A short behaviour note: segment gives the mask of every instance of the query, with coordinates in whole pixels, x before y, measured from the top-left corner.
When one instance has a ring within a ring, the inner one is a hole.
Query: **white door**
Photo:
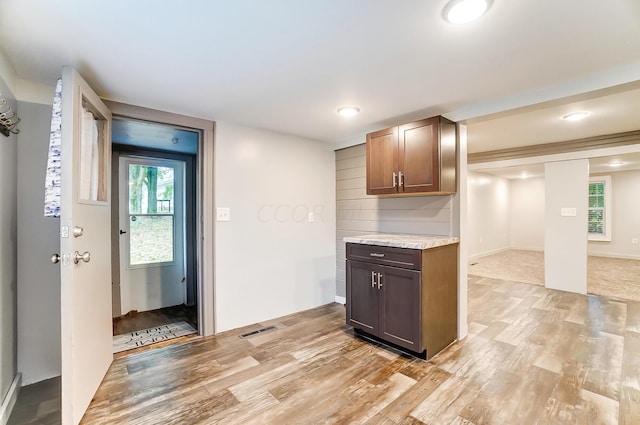
[[[61,286],[62,424],[67,425],[79,423],[112,361],[111,275],[110,260],[110,197],[111,113],[95,93],[73,68],[63,68],[62,116],[60,224]]]
[[[186,300],[184,210],[184,161],[128,156],[121,156],[119,162],[120,277],[121,311],[123,315],[133,310],[139,312],[184,304]]]

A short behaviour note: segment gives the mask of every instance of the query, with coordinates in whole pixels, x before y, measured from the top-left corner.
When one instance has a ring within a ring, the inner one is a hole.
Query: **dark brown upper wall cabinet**
[[[367,134],[366,147],[367,195],[447,194],[456,192],[456,158],[457,140],[455,123],[440,116],[430,118]]]

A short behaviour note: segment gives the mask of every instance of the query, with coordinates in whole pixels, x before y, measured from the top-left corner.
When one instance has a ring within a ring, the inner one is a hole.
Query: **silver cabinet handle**
[[[393,187],[395,188],[397,186],[396,179],[397,176],[395,172],[393,172],[392,175],[392,179]]]
[[[399,172],[399,186],[403,186],[404,185],[403,178],[404,177],[402,172]]]
[[[87,250],[82,254],[81,254],[77,251],[75,251],[73,259],[75,265],[79,263],[79,261],[82,261],[86,263],[90,262],[90,254]]]
[[[60,262],[60,255],[56,253],[50,257],[50,259],[51,263],[56,264]]]
[[[382,258],[386,255],[383,253],[370,253],[370,257],[373,257]]]
[[[375,273],[373,270],[371,273],[371,282],[372,288],[375,288],[376,284],[375,279]]]
[[[382,274],[380,273],[378,273],[378,283],[377,281],[378,288],[379,290],[382,286]]]

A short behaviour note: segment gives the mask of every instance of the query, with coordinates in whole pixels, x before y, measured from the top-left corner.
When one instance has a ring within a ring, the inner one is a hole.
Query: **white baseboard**
[[[499,253],[511,249],[510,247],[503,247],[505,248],[501,248],[472,255],[468,255],[468,261],[471,262],[484,257]]]
[[[538,246],[512,246],[508,249],[515,250],[531,251],[540,252],[544,252],[544,248],[542,246],[542,248]]]
[[[587,256],[601,257],[610,258],[625,259],[636,260],[640,260],[640,256],[634,255],[621,254],[611,253],[606,253],[592,252],[594,253],[589,252]]]
[[[18,395],[21,385],[21,373],[18,373],[15,377],[5,397],[0,406],[0,424],[5,425],[7,424],[12,411],[17,399]]]
[[[341,304],[346,304],[346,298],[341,296],[337,296],[336,294],[335,298],[335,302]]]

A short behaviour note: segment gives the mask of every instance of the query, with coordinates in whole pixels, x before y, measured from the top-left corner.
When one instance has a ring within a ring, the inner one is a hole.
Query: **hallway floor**
[[[197,306],[192,306],[180,305],[137,313],[131,312],[126,315],[113,319],[113,336],[120,335],[136,331],[157,327],[168,324],[183,321],[187,323],[197,330],[198,324]],[[114,354],[114,358],[118,358],[133,354],[151,350],[173,344],[190,340],[195,338],[199,338],[198,334],[193,334],[121,352]]]
[[[61,377],[56,377],[20,388],[18,399],[7,424],[8,425],[61,425]]]
[[[150,328],[180,321],[184,321],[188,323],[196,329],[198,329],[197,318],[197,310],[196,306],[179,305],[149,311],[130,313],[113,319],[113,335],[119,335],[131,332]]]
[[[640,260],[624,259],[594,256],[589,256],[587,266],[587,293],[610,297],[614,299],[636,301],[640,302]],[[469,267],[469,273],[473,275],[516,282],[529,283],[544,286],[544,253],[539,251],[513,250],[506,250],[501,252],[474,260]]]

